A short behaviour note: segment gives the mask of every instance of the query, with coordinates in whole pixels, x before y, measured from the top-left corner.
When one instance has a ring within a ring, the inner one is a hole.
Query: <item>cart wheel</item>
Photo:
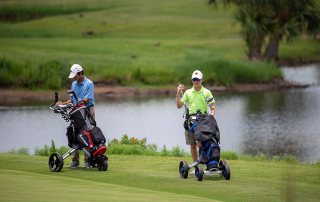
[[[195,171],[196,180],[198,181],[202,181],[204,172],[202,166],[198,166],[200,165],[196,166]]]
[[[62,157],[59,153],[55,152],[50,155],[48,163],[49,167],[52,172],[60,172],[63,167],[64,162]]]
[[[230,180],[231,174],[230,169],[228,165],[225,160],[223,160],[219,163],[221,164],[222,173],[223,177],[227,180]]]
[[[107,160],[103,160],[103,161],[97,164],[97,167],[99,171],[106,171],[108,167],[108,163]]]
[[[188,176],[189,167],[186,161],[182,160],[184,161],[180,161],[179,168],[180,177],[186,179]]]

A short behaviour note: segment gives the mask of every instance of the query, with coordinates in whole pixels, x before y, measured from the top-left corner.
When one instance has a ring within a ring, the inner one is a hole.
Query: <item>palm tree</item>
[[[304,33],[313,35],[317,35],[320,31],[320,14],[319,5],[317,5],[317,0],[221,0],[225,5],[234,4],[237,8],[235,15],[235,19],[241,24],[241,34],[245,40],[248,48],[247,54],[249,59],[254,60],[266,58],[267,59],[278,59],[279,55],[279,45],[281,40],[290,40]],[[267,40],[268,43],[263,56],[261,56],[262,46]],[[216,4],[218,0],[209,0],[209,4]]]
[[[250,60],[259,60],[261,57],[261,50],[262,46],[265,42],[267,27],[266,25],[268,20],[263,4],[256,4],[254,0],[250,0],[245,4],[238,5],[238,9],[235,14],[235,18],[241,25],[241,35],[245,40],[246,44],[248,48],[247,55]]]
[[[269,41],[264,54],[264,58],[268,60],[275,59],[277,60],[279,56],[279,45],[280,41],[285,39],[289,41],[302,34],[305,33],[309,35],[317,35],[320,31],[320,13],[319,8],[315,0],[276,0],[274,1],[270,1],[269,6],[272,12],[270,16],[270,22],[268,26],[268,31]]]
[[[225,6],[232,4],[236,5],[237,9],[235,13],[235,18],[237,22],[241,24],[241,29],[240,34],[244,39],[246,43],[247,47],[247,55],[250,60],[258,60],[262,59],[261,50],[267,36],[268,27],[267,26],[269,17],[268,15],[267,4],[268,0],[221,0]],[[209,0],[209,4],[217,4],[217,0]]]

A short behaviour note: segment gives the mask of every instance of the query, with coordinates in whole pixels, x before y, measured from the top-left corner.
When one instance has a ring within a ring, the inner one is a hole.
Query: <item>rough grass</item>
[[[231,168],[231,181],[226,181],[217,176],[210,177],[206,176],[202,182],[198,182],[192,177],[181,179],[178,173],[178,167],[181,157],[139,156],[109,155],[109,168],[107,172],[99,172],[95,169],[88,170],[81,168],[73,170],[64,167],[61,173],[50,173],[47,163],[48,157],[30,156],[7,154],[0,154],[0,180],[7,183],[0,183],[0,198],[5,201],[61,201],[103,201],[107,200],[128,201],[215,201],[316,201],[320,197],[319,192],[320,172],[319,165],[276,162],[232,160],[227,161]],[[66,158],[65,166],[70,163],[70,158]],[[185,159],[190,163],[191,157]]]

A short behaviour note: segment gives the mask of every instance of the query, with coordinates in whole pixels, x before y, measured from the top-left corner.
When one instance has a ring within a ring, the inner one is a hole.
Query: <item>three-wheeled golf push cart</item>
[[[99,171],[106,171],[108,167],[108,157],[104,155],[107,149],[105,145],[106,140],[100,128],[96,126],[95,120],[91,116],[89,112],[84,103],[80,100],[76,105],[70,103],[65,105],[55,105],[58,101],[58,94],[56,91],[55,96],[55,102],[50,105],[50,109],[55,113],[60,113],[62,117],[66,122],[71,122],[67,130],[68,145],[71,149],[69,151],[62,155],[56,152],[52,153],[49,158],[49,167],[52,172],[59,172],[62,170],[64,163],[64,159],[71,155],[76,150],[82,150],[88,157],[87,161],[91,167],[97,167]],[[75,94],[72,90],[69,90],[70,96],[74,96],[75,100],[78,100]]]
[[[180,161],[179,166],[179,173],[181,177],[185,179],[188,178],[188,173],[191,168],[195,168],[195,176],[197,181],[202,181],[204,175],[212,176],[217,174],[227,180],[230,180],[231,175],[229,166],[224,159],[220,160],[220,145],[219,147],[220,139],[220,132],[217,123],[215,119],[212,115],[208,114],[202,114],[198,112],[196,115],[190,116],[187,119],[184,125],[186,129],[190,131],[189,134],[194,136],[197,142],[199,149],[199,159],[195,162],[189,165],[185,160]]]

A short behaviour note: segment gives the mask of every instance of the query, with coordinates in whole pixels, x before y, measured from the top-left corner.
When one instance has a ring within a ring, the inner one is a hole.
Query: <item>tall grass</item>
[[[44,156],[49,156],[51,153],[56,152],[57,152],[61,154],[67,153],[66,152],[70,149],[66,146],[62,146],[58,148],[57,149],[53,140],[51,140],[51,146],[47,145],[43,145],[45,146],[42,148],[38,148],[40,147],[35,148],[34,153],[35,155]]]
[[[59,15],[77,13],[93,11],[98,10],[98,8],[90,10],[91,9],[85,8],[67,8],[55,7],[57,8],[51,7],[29,7],[19,6],[9,7],[5,6],[7,7],[0,7],[0,21],[9,22],[17,22],[26,21],[34,19],[42,18],[42,17]]]
[[[138,85],[136,84],[159,86],[182,82],[187,84],[190,83],[190,74],[196,69],[203,71],[206,83],[211,85],[215,84],[220,85],[230,85],[236,83],[251,83],[266,82],[271,80],[276,77],[280,77],[281,73],[275,64],[271,64],[244,62],[230,62],[222,60],[210,60],[210,58],[197,58],[193,57],[192,64],[185,65],[181,64],[174,68],[162,67],[122,67],[100,67],[96,69],[90,67],[86,68],[86,72],[89,72],[91,79],[91,74],[96,83],[112,84],[117,85]],[[7,87],[21,87],[31,89],[52,89],[56,90],[67,87],[70,82],[67,78],[70,65],[56,60],[35,64],[30,62],[22,63],[18,63],[3,57],[0,60],[0,86]],[[181,71],[183,65],[185,71]]]
[[[67,1],[55,0],[57,1],[50,1],[28,0],[21,1],[9,0],[6,1],[0,1],[0,21],[7,22],[18,22],[25,21],[51,16],[61,15],[77,13],[97,11],[106,8],[108,4],[104,3],[100,0],[95,0],[95,4],[87,0]]]
[[[185,70],[183,74],[178,75],[179,80],[186,82],[190,82],[190,77],[191,73],[194,69],[198,69],[202,71],[204,75],[205,82],[209,84],[226,85],[231,85],[235,83],[258,83],[267,82],[271,80],[282,76],[281,72],[275,63],[252,62],[248,61],[238,60],[240,61],[229,61],[222,58],[216,58],[212,55],[202,56],[193,55],[188,57],[187,63],[183,65]],[[177,73],[182,67],[178,66],[176,69]]]
[[[0,86],[5,87],[21,87],[31,89],[52,89],[57,90],[63,87],[66,87],[67,80],[66,79],[68,74],[66,65],[58,61],[50,61],[37,65],[27,62],[28,63],[19,64],[5,58],[0,58]]]

